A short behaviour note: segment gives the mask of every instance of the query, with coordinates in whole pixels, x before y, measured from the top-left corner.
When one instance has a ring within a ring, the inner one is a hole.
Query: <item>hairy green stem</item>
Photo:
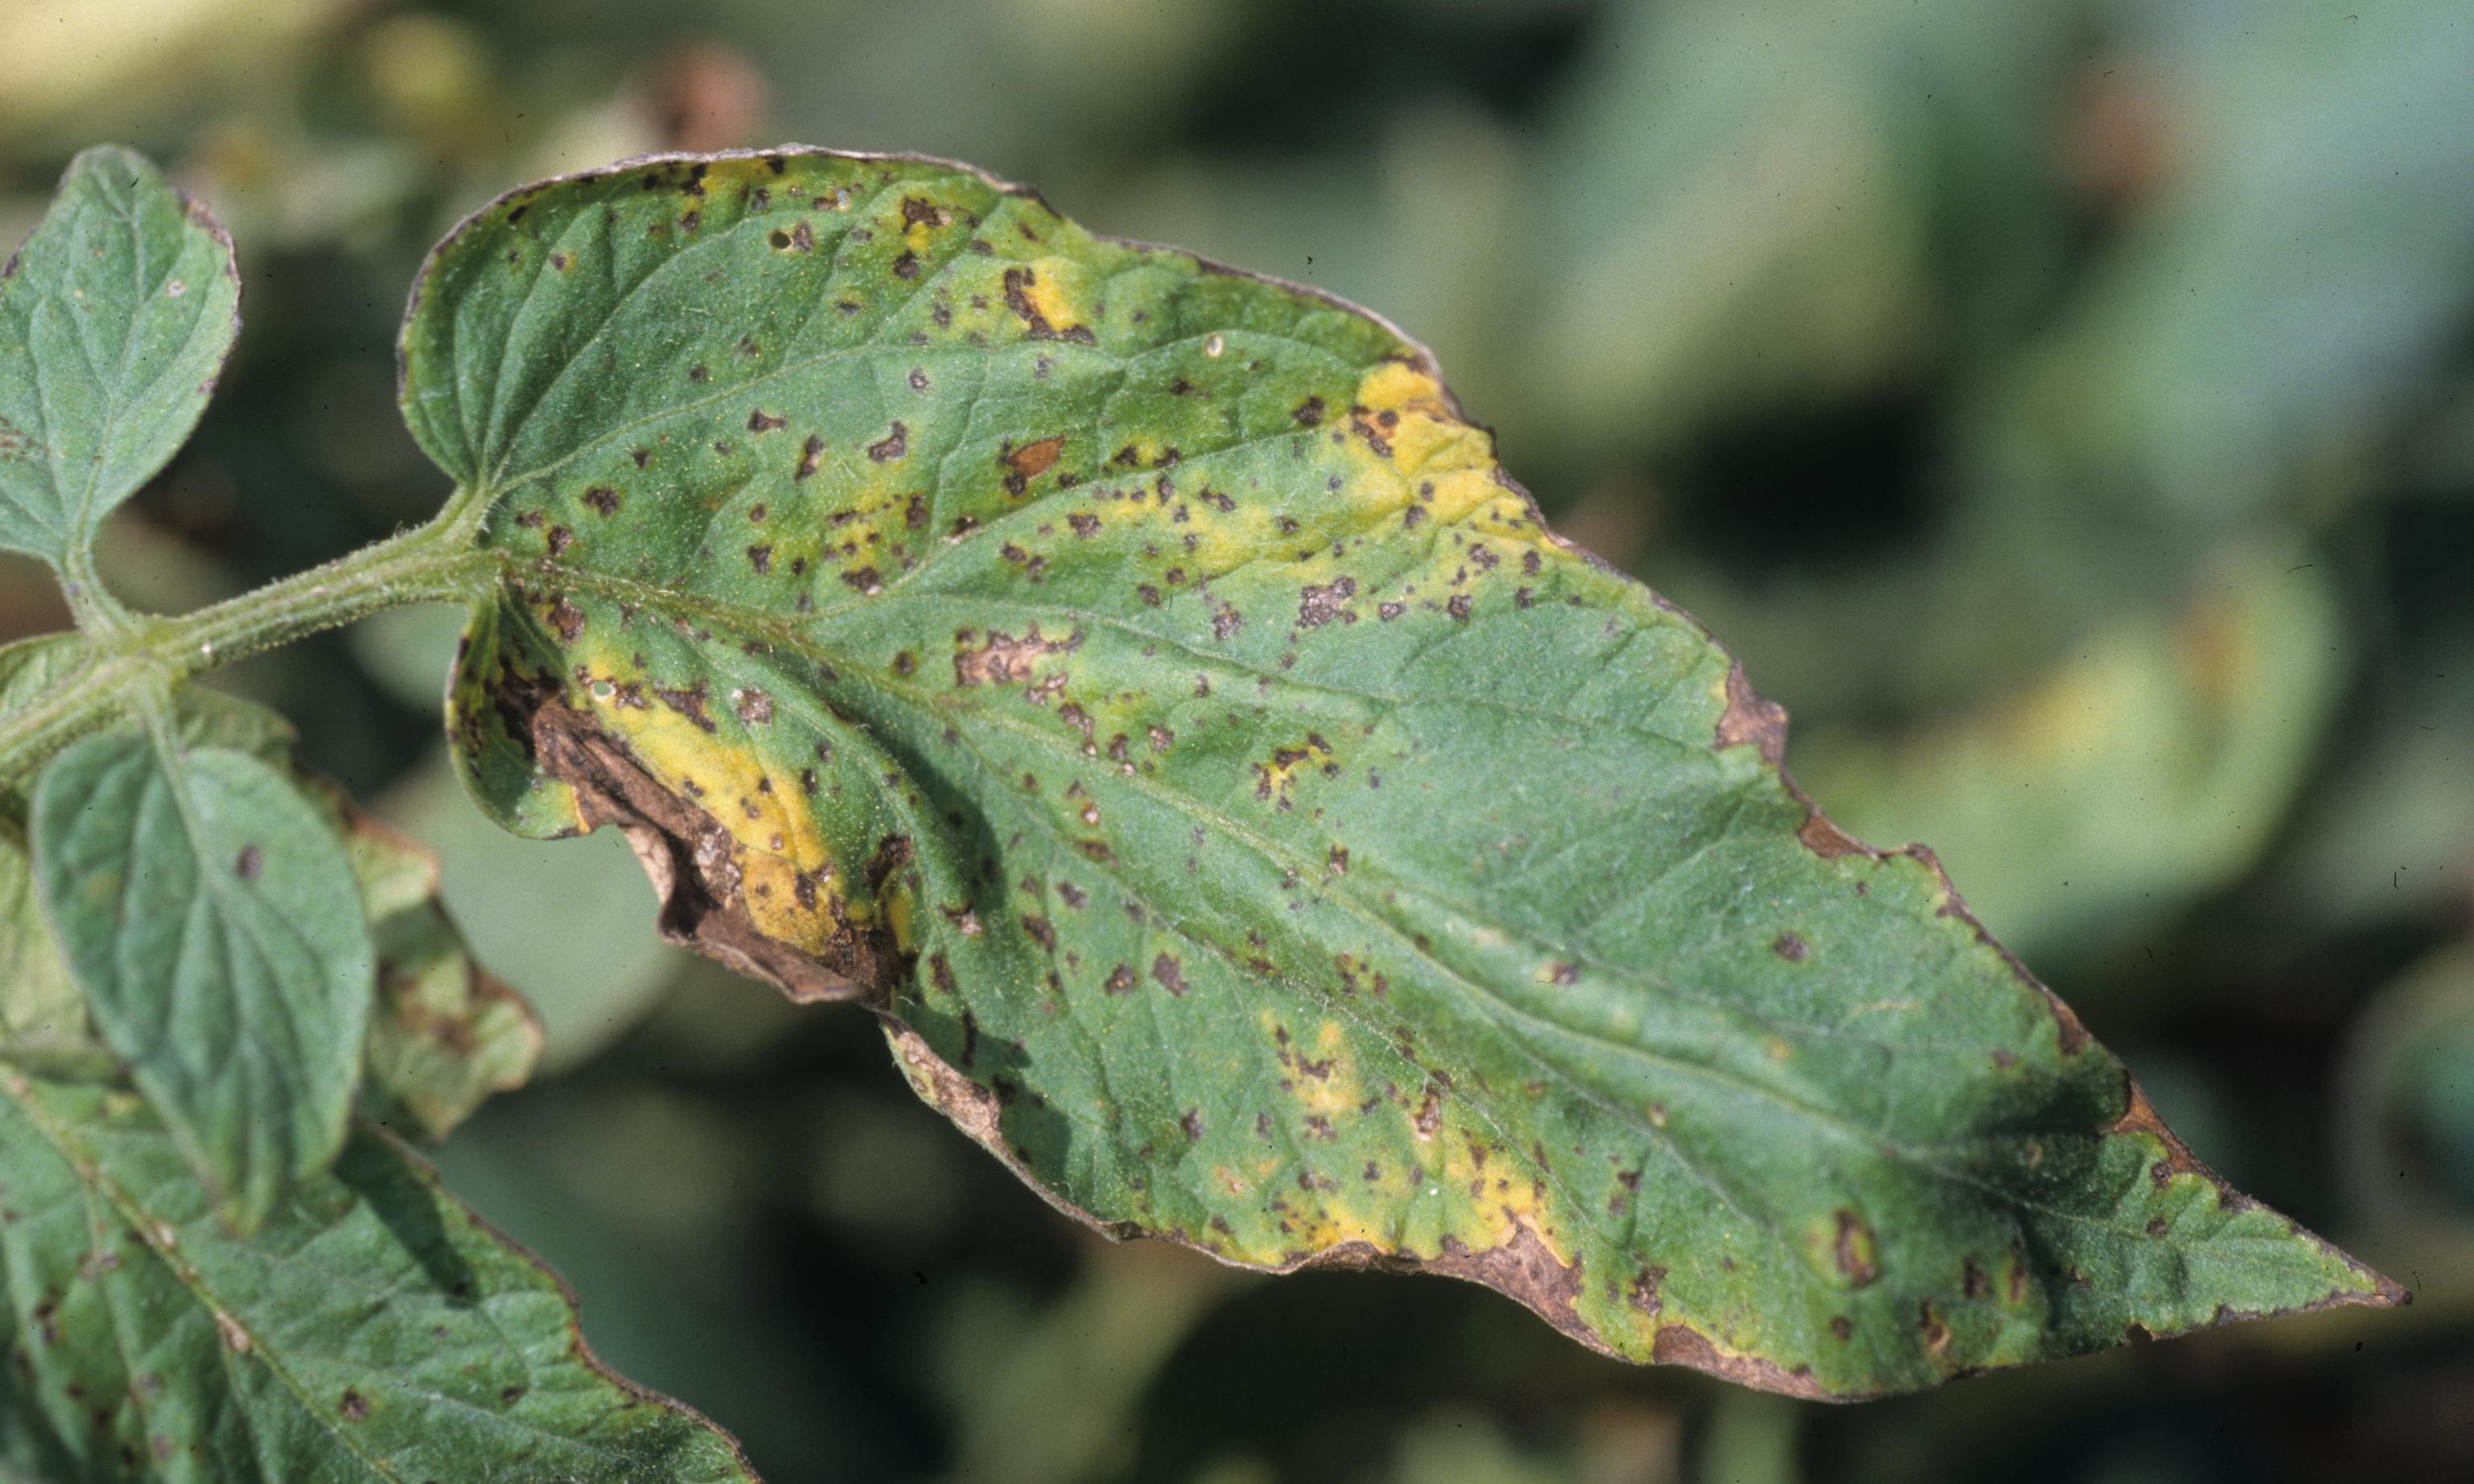
[[[396,606],[427,601],[468,601],[486,589],[502,559],[473,545],[488,501],[460,490],[434,520],[311,569],[177,618],[132,614],[89,632],[86,662],[9,719],[0,739],[0,788],[22,779],[53,753],[134,706],[147,695],[227,664]]]
[[[60,574],[64,594],[77,628],[100,639],[125,633],[131,622],[131,616],[101,581],[90,545],[73,544],[69,549]]]

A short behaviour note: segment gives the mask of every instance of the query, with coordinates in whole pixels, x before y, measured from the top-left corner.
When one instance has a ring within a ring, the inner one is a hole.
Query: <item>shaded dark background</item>
[[[1503,1300],[1443,1281],[1332,1275],[1271,1281],[1143,1243],[1109,1249],[1067,1225],[910,1097],[862,1014],[796,1010],[649,941],[649,893],[615,840],[539,848],[497,835],[455,794],[435,716],[455,615],[411,609],[248,665],[227,679],[298,719],[309,759],[446,854],[449,897],[487,962],[533,997],[550,1029],[550,1065],[443,1151],[452,1184],[573,1280],[605,1356],[734,1428],[771,1481],[1505,1484],[2013,1478],[2103,1483],[2474,1477],[2474,9],[2453,0],[1608,2],[1604,0],[546,1],[411,6],[334,0],[0,0],[0,238],[21,234],[77,146],[110,137],[150,150],[234,229],[247,283],[242,347],[194,446],[107,532],[106,572],[134,605],[178,610],[327,558],[428,514],[446,491],[393,411],[391,339],[418,256],[456,216],[516,182],[649,150],[801,143],[950,154],[1031,182],[1097,229],[1175,243],[1354,297],[1424,337],[1561,528],[1700,614],[1797,718],[1790,765],[1855,834],[1933,843],[1982,918],[2074,1002],[2220,1171],[2415,1288],[2414,1306],[2256,1325],[1856,1408],[1813,1407],[1585,1354]],[[45,583],[0,568],[0,638],[62,622]]]

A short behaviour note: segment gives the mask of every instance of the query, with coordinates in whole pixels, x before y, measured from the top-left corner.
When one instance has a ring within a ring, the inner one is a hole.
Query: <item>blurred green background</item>
[[[1144,1243],[1110,1249],[1072,1228],[911,1098],[863,1014],[791,1007],[652,942],[649,892],[615,839],[542,848],[496,835],[448,779],[436,708],[456,615],[413,609],[243,667],[226,680],[297,718],[309,760],[446,855],[448,896],[486,962],[532,997],[550,1030],[545,1077],[489,1109],[440,1156],[454,1186],[572,1279],[604,1356],[735,1429],[769,1480],[1455,1484],[1976,1479],[2147,1481],[2474,1478],[2474,9],[2460,0],[576,0],[407,6],[339,0],[0,0],[0,238],[28,227],[70,152],[105,137],[149,149],[233,228],[247,283],[242,347],[194,446],[107,533],[106,571],[134,605],[178,610],[339,553],[427,514],[445,492],[393,411],[391,338],[419,256],[455,217],[514,183],[641,152],[799,142],[957,156],[1035,184],[1083,223],[1299,279],[1372,305],[1427,341],[1560,528],[1698,613],[1797,717],[1790,765],[1854,834],[1933,844],[1984,921],[2074,1003],[2220,1171],[2415,1288],[2414,1306],[2252,1326],[1857,1408],[1819,1408],[1587,1355],[1508,1303],[1462,1284],[1341,1274],[1270,1281]],[[0,639],[62,623],[49,586],[25,565],[0,568]]]

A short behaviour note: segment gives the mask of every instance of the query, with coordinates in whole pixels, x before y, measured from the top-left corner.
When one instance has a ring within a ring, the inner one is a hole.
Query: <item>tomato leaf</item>
[[[703,1484],[754,1479],[733,1442],[696,1414],[612,1376],[583,1346],[571,1299],[550,1274],[442,1191],[433,1174],[380,1133],[355,1131],[330,1171],[307,1178],[255,1238],[236,1238],[214,1218],[174,1141],[135,1097],[93,1087],[35,1080],[0,1066],[0,1176],[9,1218],[0,1244],[0,1293],[13,1321],[4,1343],[12,1398],[38,1420],[74,1476],[265,1481],[351,1478]]]
[[[248,1230],[276,1209],[290,1182],[322,1170],[340,1147],[362,1065],[374,974],[367,921],[352,870],[326,823],[289,778],[259,756],[226,746],[193,746],[133,730],[98,733],[58,754],[37,777],[31,801],[30,844],[44,908],[102,1040],[122,1059],[230,1222]]]
[[[435,854],[371,819],[331,784],[300,772],[292,758],[293,730],[282,717],[239,698],[191,684],[173,696],[173,731],[182,747],[219,747],[249,754],[284,773],[305,796],[344,851],[369,922],[376,963],[377,1003],[368,1028],[366,1107],[377,1119],[427,1138],[442,1138],[491,1094],[522,1085],[542,1053],[543,1033],[524,1000],[479,967],[439,901],[440,869]],[[23,850],[0,835],[0,922],[14,926],[0,935],[0,1056],[33,1065],[108,1065],[109,1053],[94,1041],[84,999],[39,908],[30,863]],[[78,670],[89,654],[78,635],[66,633],[0,647],[0,717]],[[0,790],[0,817],[22,817],[26,800]]]
[[[172,189],[150,162],[127,149],[104,146],[81,154],[64,176],[53,207],[0,274],[0,547],[42,558],[68,578],[82,563],[104,518],[165,464],[193,429],[237,332],[239,285],[230,241],[205,207]]]
[[[1589,1346],[1814,1397],[1868,1396],[2245,1315],[2399,1297],[2391,1284],[2218,1181],[2164,1128],[2119,1063],[1973,920],[1928,850],[1872,850],[1837,831],[1781,772],[1785,722],[1690,617],[1551,535],[1419,347],[1375,317],[1305,290],[1083,232],[1029,192],[943,162],[792,152],[643,161],[514,193],[461,226],[425,270],[403,335],[403,410],[418,439],[489,513],[507,580],[475,612],[449,700],[460,765],[483,807],[520,833],[625,829],[663,895],[666,932],[804,998],[862,998],[920,1092],[1064,1209],[1119,1234],[1162,1235],[1263,1269],[1335,1263],[1443,1272],[1501,1288]]]
[[[310,791],[344,845],[368,914],[376,967],[377,1004],[369,1028],[366,1098],[374,1117],[441,1140],[493,1093],[519,1088],[529,1078],[543,1047],[543,1031],[524,1000],[476,964],[439,900],[441,867],[436,854],[365,815],[337,790],[321,784]]]

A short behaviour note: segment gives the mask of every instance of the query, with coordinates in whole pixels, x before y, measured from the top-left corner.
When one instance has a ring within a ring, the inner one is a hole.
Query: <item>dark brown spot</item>
[[[1007,269],[1003,275],[1004,297],[1008,309],[1025,323],[1027,339],[1039,340],[1058,338],[1056,330],[1031,301],[1029,291],[1035,279],[1031,269],[1016,267]],[[1088,339],[1087,332],[1081,338]]]
[[[867,446],[866,453],[870,461],[882,464],[903,458],[907,452],[907,426],[898,419],[892,422],[887,436]]]
[[[699,680],[691,689],[672,689],[654,686],[654,698],[687,718],[700,730],[709,733],[716,730],[716,726],[705,712],[705,704],[709,693],[705,681]]]
[[[260,848],[254,843],[245,845],[238,853],[233,866],[234,873],[243,882],[255,882],[262,871],[262,853]]]
[[[1345,615],[1344,603],[1358,590],[1353,577],[1344,575],[1323,586],[1307,586],[1302,588],[1298,625],[1301,628],[1314,628]]]
[[[1153,978],[1174,995],[1182,996],[1187,993],[1188,986],[1182,974],[1180,961],[1170,954],[1162,953],[1156,957],[1152,970]]]

